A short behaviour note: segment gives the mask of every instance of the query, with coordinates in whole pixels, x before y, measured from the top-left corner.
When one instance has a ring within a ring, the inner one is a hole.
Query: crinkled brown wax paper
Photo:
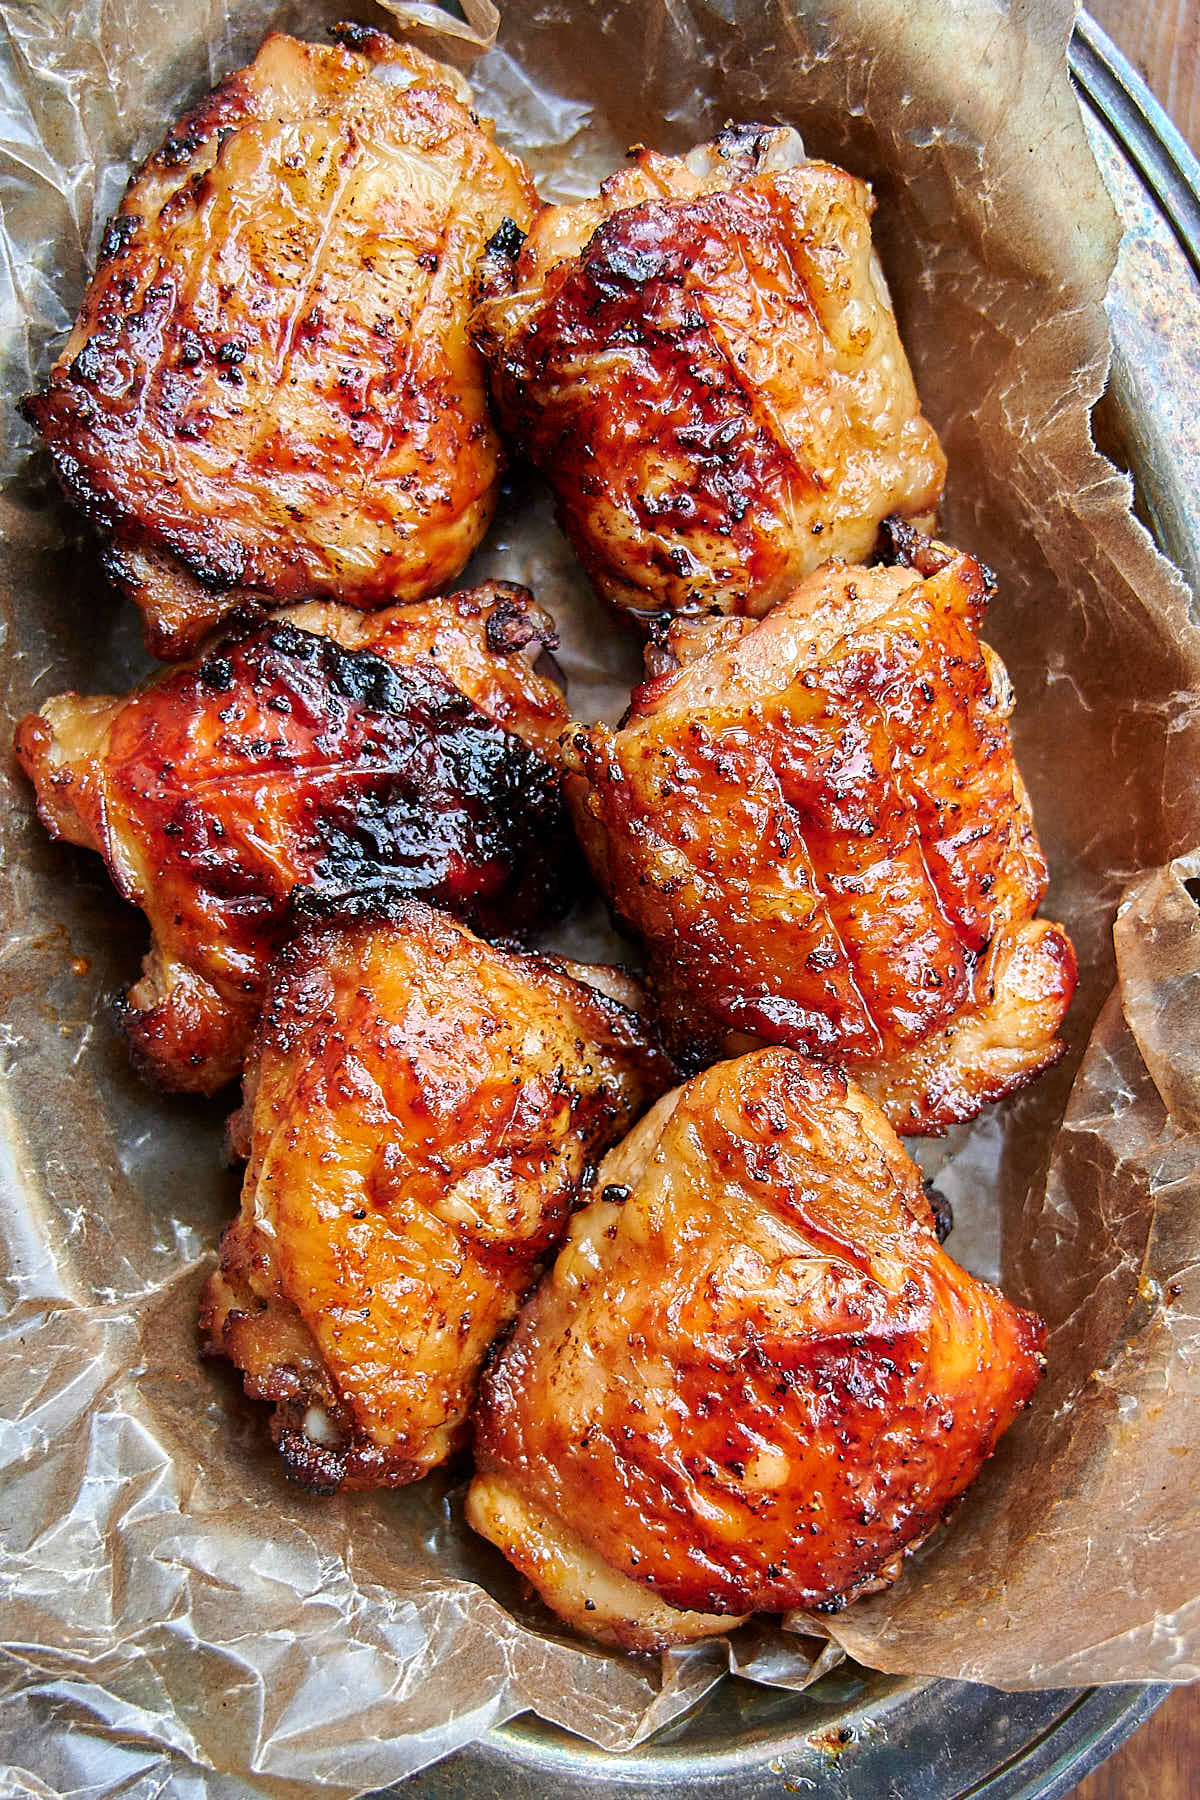
[[[1196,1410],[1200,1148],[1200,927],[1186,854],[1200,839],[1200,648],[1182,587],[1128,512],[1128,484],[1091,450],[1087,418],[1107,368],[1103,297],[1118,237],[1065,74],[1068,4],[989,0],[668,0],[550,6],[512,2],[472,77],[506,139],[528,155],[549,198],[582,192],[636,140],[680,151],[731,117],[781,119],[876,186],[878,240],[924,398],[951,458],[945,531],[995,566],[1001,583],[987,629],[1017,683],[1017,744],[1055,877],[1047,909],[1070,925],[1082,962],[1068,1061],[1025,1096],[921,1153],[959,1209],[953,1248],[1040,1309],[1051,1325],[1047,1382],[955,1519],[910,1564],[896,1587],[820,1628],[869,1665],[1028,1686],[1197,1674]],[[221,1107],[158,1099],[131,1077],[104,1004],[136,971],[147,929],[115,899],[97,859],[48,843],[10,761],[3,805],[5,1226],[10,1260],[3,1341],[0,1788],[6,1793],[234,1795],[306,1782],[346,1796],[396,1779],[526,1707],[618,1750],[679,1714],[729,1665],[771,1683],[803,1685],[821,1642],[767,1624],[654,1665],[601,1652],[555,1629],[461,1521],[461,1478],[433,1477],[400,1494],[313,1499],[290,1487],[231,1374],[196,1359],[195,1302],[238,1182],[220,1163]],[[251,54],[268,25],[317,34],[334,9],[152,0],[0,0],[6,73],[0,127],[5,396],[42,374],[76,307],[99,233],[132,161],[153,146],[180,105]],[[95,559],[6,403],[9,444],[0,514],[6,721],[60,689],[123,687],[142,666],[135,621],[96,576]],[[631,638],[588,596],[537,487],[521,475],[474,570],[529,579],[560,622],[576,712],[618,712],[637,663]],[[459,60],[494,21],[475,3],[447,50]]]

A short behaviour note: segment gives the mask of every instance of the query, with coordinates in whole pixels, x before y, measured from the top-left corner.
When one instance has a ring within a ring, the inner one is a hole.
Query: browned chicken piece
[[[501,951],[419,903],[409,902],[388,918],[314,930],[282,953],[257,1035],[234,1139],[249,1159],[240,1216],[224,1235],[220,1266],[202,1297],[202,1329],[207,1352],[228,1356],[243,1374],[247,1394],[274,1403],[272,1430],[289,1476],[318,1491],[400,1485],[419,1478],[461,1446],[482,1360],[497,1333],[515,1315],[596,1159],[667,1084],[671,1069],[626,1001],[637,991],[616,972]]]
[[[690,1066],[763,1040],[805,1049],[852,1070],[901,1132],[936,1132],[1028,1082],[1063,1053],[1056,1033],[1075,986],[1075,955],[1062,927],[1034,917],[1048,878],[1006,726],[1013,699],[1003,665],[977,638],[991,579],[974,559],[896,528],[916,566],[854,568],[832,563],[814,574],[760,623],[730,619],[675,623],[652,665],[665,671],[638,690],[621,729],[576,727],[567,742],[567,794],[585,849],[618,917],[647,944],[651,977],[674,1053]]]
[[[143,610],[147,645],[159,657],[187,656],[218,620],[249,599],[274,605],[324,597],[367,608],[423,598],[454,580],[487,527],[497,492],[501,445],[488,418],[485,369],[466,337],[473,269],[485,242],[507,216],[527,226],[537,202],[525,167],[495,144],[459,74],[373,30],[342,25],[329,48],[271,34],[250,67],[233,74],[180,121],[133,178],[108,232],[78,319],[45,389],[23,403],[50,448],[62,486],[105,538],[108,573]]]
[[[760,616],[827,558],[866,558],[884,517],[895,513],[931,525],[946,467],[936,434],[924,419],[870,238],[873,198],[867,185],[829,164],[807,161],[794,131],[744,125],[678,160],[644,150],[602,185],[597,199],[541,211],[527,237],[506,228],[488,249],[472,331],[489,362],[501,418],[554,487],[561,522],[599,593],[639,615],[703,608]]]
[[[566,1242],[484,1383],[476,1430],[477,1473],[466,1514],[570,1625],[609,1644],[649,1651],[727,1630],[753,1612],[836,1607],[896,1575],[903,1551],[923,1540],[972,1480],[1041,1377],[1042,1322],[957,1266],[939,1245],[918,1172],[876,1107],[834,1072],[795,1052],[774,1047],[713,1068],[663,1099],[599,1169],[600,1198],[574,1217]]]
[[[165,1088],[211,1093],[238,1075],[259,1009],[268,962],[301,918],[373,904],[390,895],[418,895],[494,932],[524,936],[563,912],[574,893],[575,845],[563,803],[556,737],[569,717],[558,688],[531,665],[555,641],[551,621],[519,586],[491,584],[439,600],[367,614],[315,602],[221,641],[192,663],[172,668],[128,697],[60,695],[20,722],[15,743],[50,834],[100,852],[121,895],[147,912],[154,938],[142,977],[129,993],[123,1018],[135,1061]]]

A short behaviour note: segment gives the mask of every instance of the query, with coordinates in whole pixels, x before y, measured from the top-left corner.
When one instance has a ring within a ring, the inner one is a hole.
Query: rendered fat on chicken
[[[250,66],[229,77],[180,122],[134,177],[110,226],[77,322],[44,390],[23,403],[49,447],[64,490],[103,534],[108,572],[143,611],[148,648],[164,658],[189,655],[207,629],[249,596],[273,605],[324,597],[367,608],[426,597],[455,578],[484,532],[496,498],[501,448],[488,416],[484,368],[466,336],[473,267],[484,244],[506,216],[528,225],[536,199],[525,169],[495,144],[460,75],[373,30],[343,25],[328,48],[272,34]]]
[[[920,407],[869,232],[873,201],[867,185],[829,164],[808,161],[793,131],[745,125],[677,160],[642,150],[588,202],[543,209],[526,238],[508,228],[488,248],[472,332],[487,357],[501,418],[554,487],[561,521],[596,588],[608,599],[640,615],[711,608],[759,616],[819,564],[836,555],[855,562],[870,554],[880,522],[890,513],[931,524],[946,472],[941,448]]]
[[[531,666],[555,640],[550,619],[521,587],[491,584],[431,602],[366,614],[322,603],[285,610],[269,622],[217,643],[195,662],[172,668],[128,697],[58,695],[17,727],[17,752],[37,791],[39,813],[52,835],[100,852],[121,895],[147,912],[154,938],[142,977],[129,993],[122,1018],[136,1062],[162,1087],[210,1093],[237,1076],[258,1014],[268,962],[303,917],[341,913],[402,894],[430,899],[489,931],[522,937],[564,911],[573,894],[574,842],[562,799],[556,739],[568,717],[559,689]]]
[[[637,992],[618,972],[505,953],[417,902],[384,919],[306,933],[283,953],[247,1071],[246,1102],[234,1133],[249,1161],[240,1216],[228,1230],[201,1307],[205,1348],[236,1363],[250,1396],[275,1403],[271,1428],[289,1475],[317,1491],[401,1485],[422,1475],[462,1444],[480,1365],[495,1336],[515,1314],[548,1251],[557,1243],[587,1170],[668,1083],[669,1066],[628,1004]]]
[[[607,1643],[650,1651],[728,1630],[753,1612],[837,1606],[895,1577],[902,1552],[924,1538],[971,1481],[1041,1377],[1042,1322],[960,1268],[939,1245],[918,1172],[876,1107],[833,1071],[778,1047],[717,1066],[662,1099],[600,1167],[597,1200],[575,1216],[562,1249],[484,1381],[476,1430],[477,1473],[466,1514],[570,1625]]]
[[[656,661],[666,669],[636,692],[622,728],[576,727],[568,741],[568,800],[589,859],[620,920],[646,943],[651,980],[674,1054],[695,1067],[719,1053],[765,1041],[800,1047],[851,1070],[901,1132],[936,1132],[1028,1082],[1063,1053],[1057,1031],[1075,985],[1075,955],[1062,927],[1034,917],[1048,878],[1006,726],[1013,699],[1003,665],[977,638],[991,579],[974,559],[895,528],[910,563],[867,569],[832,564],[812,575],[764,620],[677,621]]]

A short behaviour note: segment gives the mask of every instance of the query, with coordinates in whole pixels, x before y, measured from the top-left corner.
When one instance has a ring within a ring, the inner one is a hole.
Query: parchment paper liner
[[[1117,234],[1065,74],[1068,5],[830,0],[824,7],[717,0],[604,3],[561,16],[516,3],[472,79],[552,198],[586,190],[635,138],[682,150],[731,116],[778,118],[876,184],[879,241],[924,399],[951,456],[947,532],[995,566],[1002,584],[987,630],[1017,682],[1017,742],[1056,879],[1048,908],[1071,927],[1083,966],[1069,1062],[1034,1090],[924,1156],[959,1209],[955,1252],[1043,1311],[1052,1326],[1047,1384],[951,1525],[914,1559],[896,1588],[820,1627],[869,1665],[1020,1687],[1196,1675],[1196,1268],[1200,1221],[1200,931],[1185,851],[1200,839],[1199,646],[1183,587],[1130,516],[1128,484],[1091,450],[1087,419],[1107,368],[1103,297]],[[436,1477],[401,1495],[314,1501],[287,1486],[232,1378],[195,1360],[194,1301],[237,1184],[217,1163],[220,1108],[157,1101],[131,1078],[103,1000],[128,982],[146,941],[143,923],[116,903],[96,861],[48,844],[11,769],[3,809],[7,1293],[1,1443],[7,1522],[3,1582],[5,1792],[237,1794],[317,1783],[347,1795],[397,1779],[524,1707],[619,1750],[683,1711],[726,1666],[780,1685],[803,1686],[821,1645],[766,1625],[653,1667],[587,1648],[551,1627],[459,1520],[460,1482]],[[5,392],[28,386],[74,313],[90,254],[132,159],[153,146],[181,102],[251,54],[268,23],[314,33],[341,8],[49,0],[37,9],[1,3],[9,81],[0,144]],[[93,559],[19,430],[11,437],[0,514],[6,719],[60,688],[124,686],[140,663],[134,622],[97,580]],[[529,580],[560,620],[577,713],[619,712],[638,661],[632,643],[586,593],[537,487],[521,475],[475,570]],[[596,911],[573,929],[571,947],[605,954],[612,943]],[[466,55],[471,23],[443,51]]]

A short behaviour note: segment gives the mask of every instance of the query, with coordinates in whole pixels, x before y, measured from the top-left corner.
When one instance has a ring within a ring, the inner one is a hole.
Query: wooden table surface
[[[1141,74],[1196,153],[1200,156],[1200,0],[1090,0],[1089,11]],[[1179,1688],[1125,1746],[1076,1788],[1069,1800],[1197,1800],[1200,1795],[1200,1687]]]

